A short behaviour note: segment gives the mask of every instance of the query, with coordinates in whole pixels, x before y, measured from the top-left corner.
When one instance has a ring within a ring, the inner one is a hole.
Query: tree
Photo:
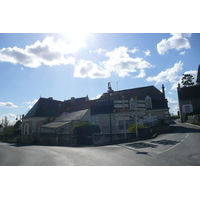
[[[183,74],[183,76],[181,80],[182,86],[183,84],[185,88],[186,87],[193,86],[194,84],[193,79],[195,78],[190,74]]]

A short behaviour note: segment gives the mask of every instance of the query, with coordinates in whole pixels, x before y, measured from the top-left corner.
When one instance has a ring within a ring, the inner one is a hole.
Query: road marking
[[[187,138],[189,134],[190,133],[188,133],[185,138]]]
[[[156,153],[159,154],[160,154],[168,151],[174,148],[180,144],[185,140],[183,139],[182,138],[181,142],[178,143],[174,146],[170,147],[170,148],[165,150],[161,152]],[[189,133],[184,137],[187,138],[189,134]]]
[[[168,151],[174,148],[180,144],[181,144],[182,140],[179,144],[178,142],[175,146],[170,147],[170,148],[165,150],[161,152],[156,153],[159,154],[160,154]]]

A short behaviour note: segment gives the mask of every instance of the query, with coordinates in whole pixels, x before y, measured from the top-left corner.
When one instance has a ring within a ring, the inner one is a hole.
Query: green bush
[[[128,129],[131,133],[135,133],[136,131],[136,124],[132,124]],[[141,124],[138,124],[138,128],[144,128],[145,126]]]
[[[92,135],[94,133],[100,133],[100,129],[99,125],[88,122],[82,122],[82,123],[78,125],[75,127],[73,132],[76,134],[79,133],[87,133],[88,135]]]

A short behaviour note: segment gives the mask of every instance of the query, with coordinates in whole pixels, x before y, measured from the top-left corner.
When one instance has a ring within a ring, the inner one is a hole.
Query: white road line
[[[160,154],[168,151],[174,148],[180,144],[185,140],[183,138],[180,143],[178,143],[174,146],[172,146],[172,147],[161,152],[156,153],[159,154]],[[189,134],[189,133],[184,137],[187,138]]]
[[[156,153],[159,154],[160,154],[168,151],[174,148],[179,145],[182,141],[181,142],[177,144],[174,146],[172,146],[172,147],[161,152]]]

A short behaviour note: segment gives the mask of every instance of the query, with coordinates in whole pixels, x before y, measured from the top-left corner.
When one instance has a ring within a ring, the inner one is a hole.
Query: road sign
[[[145,108],[138,108],[138,107],[133,110],[136,110],[137,108],[137,111],[143,111],[147,109]]]
[[[128,117],[132,114],[130,113],[118,113],[120,114],[116,114],[113,116],[118,117]]]
[[[142,111],[137,111],[137,115],[145,115],[146,113]],[[136,111],[132,113],[134,114],[132,115],[136,115]]]
[[[137,103],[145,103],[145,100],[137,100]]]
[[[146,107],[146,105],[144,104],[137,104],[137,107]]]
[[[117,121],[120,121],[129,120],[129,117],[115,117],[116,122]]]
[[[130,106],[127,104],[114,104],[114,107],[117,108],[128,108]]]
[[[129,112],[129,109],[114,109],[114,113],[125,113]]]
[[[114,103],[128,103],[128,100],[114,100]]]

